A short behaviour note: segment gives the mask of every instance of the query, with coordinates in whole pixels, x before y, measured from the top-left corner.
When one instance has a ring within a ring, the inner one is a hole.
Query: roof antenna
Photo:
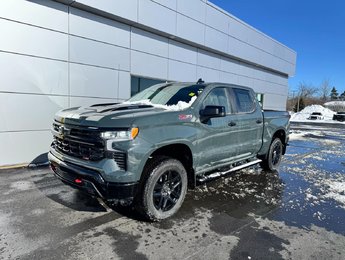
[[[204,84],[205,82],[201,79],[203,78],[199,78],[199,81],[198,79],[197,84]]]

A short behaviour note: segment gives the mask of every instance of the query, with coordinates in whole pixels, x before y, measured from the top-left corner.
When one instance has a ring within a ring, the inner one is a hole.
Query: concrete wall
[[[126,100],[130,95],[130,76],[135,75],[161,79],[183,81],[195,81],[201,77],[207,81],[215,81],[226,82],[253,87],[257,92],[265,94],[264,105],[266,109],[284,109],[288,90],[288,75],[294,75],[296,54],[291,50],[207,2],[199,0],[124,0],[120,1],[104,0],[56,1],[42,0],[2,0],[0,4],[0,31],[2,35],[0,42],[0,165],[4,165],[31,162],[39,155],[48,151],[51,140],[50,128],[54,113],[62,108],[106,102]]]

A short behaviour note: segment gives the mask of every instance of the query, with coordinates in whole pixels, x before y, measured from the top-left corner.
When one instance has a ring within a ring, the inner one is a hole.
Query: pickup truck
[[[66,184],[100,198],[112,205],[131,205],[149,221],[158,221],[172,216],[181,207],[188,188],[193,189],[197,184],[258,163],[268,172],[277,170],[287,146],[289,129],[289,113],[282,111],[263,111],[252,89],[240,86],[221,83],[205,83],[200,80],[196,83],[167,83],[155,85],[135,95],[126,102],[118,104],[101,104],[88,107],[78,107],[62,110],[56,114],[52,129],[54,139],[48,155],[51,167],[56,176]]]

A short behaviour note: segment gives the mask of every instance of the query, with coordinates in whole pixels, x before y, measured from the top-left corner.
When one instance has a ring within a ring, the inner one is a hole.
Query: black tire
[[[270,171],[274,171],[278,170],[279,167],[282,159],[283,151],[283,145],[281,139],[277,138],[275,138],[272,142],[269,149],[268,154],[267,153],[260,164],[263,169],[266,170]]]
[[[143,183],[141,187],[141,190],[138,195],[139,211],[148,221],[159,221],[168,218],[176,213],[183,203],[187,190],[188,182],[187,173],[184,167],[180,161],[167,157],[159,157],[155,159],[145,168],[144,173]]]

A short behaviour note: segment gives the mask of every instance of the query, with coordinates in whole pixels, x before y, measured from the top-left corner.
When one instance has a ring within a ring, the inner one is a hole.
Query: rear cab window
[[[234,94],[234,99],[236,104],[237,112],[238,113],[251,113],[255,111],[256,105],[254,98],[249,90],[245,89],[237,88],[233,88],[232,90]]]

